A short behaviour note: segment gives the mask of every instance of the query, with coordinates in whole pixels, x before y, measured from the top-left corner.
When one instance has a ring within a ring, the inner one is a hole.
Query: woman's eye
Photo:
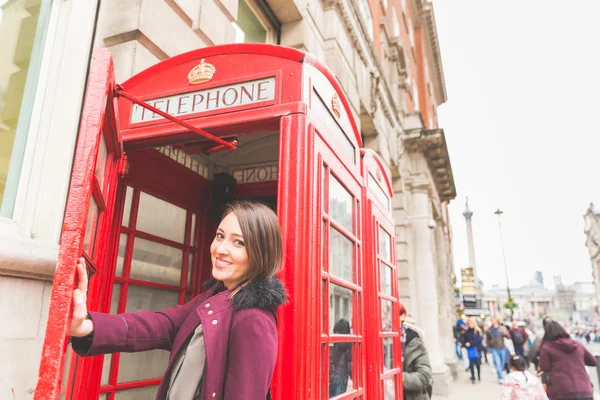
[[[216,238],[221,239],[225,238],[224,237],[223,234],[219,233],[217,233],[216,236]]]
[[[245,245],[243,241],[239,240],[236,240],[234,243],[239,246],[243,246],[242,247]]]

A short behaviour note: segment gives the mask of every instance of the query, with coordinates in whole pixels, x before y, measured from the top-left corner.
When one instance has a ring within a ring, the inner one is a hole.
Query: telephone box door
[[[49,309],[50,313],[44,342],[35,399],[60,399],[92,398],[93,394],[81,394],[83,384],[91,376],[81,376],[90,360],[81,359],[73,353],[68,342],[68,337],[72,304],[72,293],[75,287],[75,271],[77,259],[81,256],[85,258],[89,280],[87,303],[89,309],[96,309],[103,270],[107,257],[108,234],[114,208],[118,173],[124,168],[125,159],[115,110],[113,61],[107,49],[99,48],[94,50],[82,114],[61,236],[57,267],[54,278]]]

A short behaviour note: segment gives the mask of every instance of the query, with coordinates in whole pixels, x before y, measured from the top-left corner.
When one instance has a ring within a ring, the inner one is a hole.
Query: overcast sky
[[[510,284],[515,287],[527,283],[535,270],[542,270],[547,286],[552,287],[553,274],[562,274],[563,282],[592,281],[591,267],[583,233],[583,216],[590,202],[595,201],[600,210],[600,130],[597,119],[600,114],[600,1],[596,0],[433,0],[449,101],[439,108],[440,126],[445,130],[458,196],[450,205],[451,222],[453,227],[455,270],[468,266],[465,220],[462,215],[466,195],[473,211],[474,236],[478,274],[488,289],[493,283],[506,287],[497,219],[493,213],[498,205],[504,212],[502,223]]]

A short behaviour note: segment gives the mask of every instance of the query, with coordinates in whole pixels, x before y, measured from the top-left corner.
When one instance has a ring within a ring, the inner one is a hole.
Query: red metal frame
[[[381,325],[379,281],[378,230],[380,225],[393,234],[391,211],[379,208],[368,188],[368,174],[376,165],[384,177],[382,186],[391,199],[391,186],[382,163],[377,157],[364,152],[361,165],[362,141],[348,101],[333,74],[315,58],[295,49],[259,44],[238,44],[204,48],[166,60],[138,74],[119,86],[118,112],[109,113],[105,126],[114,126],[114,132],[121,132],[130,167],[125,177],[116,185],[117,174],[125,171],[122,164],[110,170],[110,191],[106,192],[92,178],[89,158],[96,155],[98,144],[81,133],[72,182],[85,178],[85,186],[78,192],[71,186],[63,236],[70,232],[68,213],[76,209],[79,223],[69,238],[83,234],[89,199],[93,197],[106,210],[97,239],[107,254],[103,263],[91,257],[91,264],[101,279],[91,279],[90,308],[109,312],[114,283],[122,285],[118,310],[123,312],[129,284],[178,291],[180,304],[192,293],[198,293],[199,283],[210,275],[210,268],[193,268],[191,290],[186,287],[188,253],[194,252],[194,266],[211,265],[207,251],[215,226],[207,214],[212,199],[210,182],[150,148],[167,145],[184,146],[187,150],[214,151],[233,147],[235,138],[246,135],[279,129],[279,181],[238,185],[239,197],[276,196],[284,244],[284,267],[280,275],[290,295],[290,303],[279,310],[279,357],[272,384],[273,397],[282,400],[328,398],[329,344],[347,342],[353,345],[353,380],[356,390],[341,394],[336,399],[379,399],[382,379],[390,375],[401,376],[399,367],[384,375],[372,371],[381,371],[381,337],[387,335],[399,341],[399,323],[395,318],[393,333],[382,333],[374,329]],[[145,102],[151,99],[249,81],[256,78],[275,77],[274,99],[225,109],[171,117]],[[69,258],[61,259],[54,284],[51,315],[62,315],[63,324],[52,329],[61,328],[62,336],[48,333],[46,344],[59,368],[42,359],[41,378],[36,399],[57,398],[53,386],[60,382],[60,364],[64,358],[64,338],[76,256],[82,252],[66,245],[61,247],[61,254],[69,252]],[[134,237],[143,238],[185,250],[180,286],[131,279],[129,273]],[[135,223],[141,190],[187,209],[185,244],[179,244],[150,233],[137,231]],[[115,391],[157,384],[159,379],[130,382],[116,382],[119,356],[112,355],[109,384],[100,387],[103,357],[77,360],[77,375],[71,379],[73,392],[83,398],[97,398],[99,393],[106,393],[111,400]],[[329,322],[329,286],[336,283],[353,291],[352,334],[332,334],[323,329]],[[323,206],[322,197],[329,187],[322,178],[323,165],[353,197],[353,230],[346,229]],[[328,231],[334,228],[353,243],[353,282],[344,281],[329,271]],[[107,51],[102,49],[103,59],[93,61],[88,96],[112,97],[114,85]],[[213,64],[217,71],[211,81],[195,86],[188,82],[187,75],[202,60]],[[105,117],[97,111],[103,107],[86,100],[81,132],[87,133],[92,119],[97,126]],[[133,124],[129,122],[133,102],[165,117]],[[114,277],[120,237],[127,234],[123,277]],[[121,224],[127,186],[134,188],[128,227]],[[209,149],[197,142],[207,129],[217,145]],[[394,316],[397,310],[398,287],[393,285]],[[190,210],[197,210],[196,227],[191,227]],[[196,244],[189,243],[191,228],[196,230]],[[80,162],[79,152],[93,152]],[[51,387],[46,396],[39,390]],[[399,345],[394,349],[399,363]],[[396,392],[401,397],[402,390],[399,384]],[[392,245],[392,261],[396,255]]]

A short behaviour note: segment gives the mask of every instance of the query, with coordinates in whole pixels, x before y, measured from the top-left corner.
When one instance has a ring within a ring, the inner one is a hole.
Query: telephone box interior
[[[36,398],[153,399],[168,361],[168,352],[162,350],[81,358],[73,353],[66,338],[75,260],[82,255],[86,258],[90,280],[88,308],[113,313],[162,309],[186,302],[201,291],[201,283],[211,277],[209,248],[225,204],[238,199],[264,202],[278,212],[284,241],[284,266],[279,275],[288,291],[289,301],[278,313],[279,345],[278,363],[271,387],[274,399],[400,399],[402,395],[400,335],[394,225],[391,216],[391,187],[386,168],[374,152],[361,150],[362,142],[347,99],[332,73],[314,57],[298,50],[269,45],[248,44],[210,47],[177,56],[144,70],[120,85],[115,84],[111,57],[106,49],[96,49],[93,57],[79,135],[52,298]]]

